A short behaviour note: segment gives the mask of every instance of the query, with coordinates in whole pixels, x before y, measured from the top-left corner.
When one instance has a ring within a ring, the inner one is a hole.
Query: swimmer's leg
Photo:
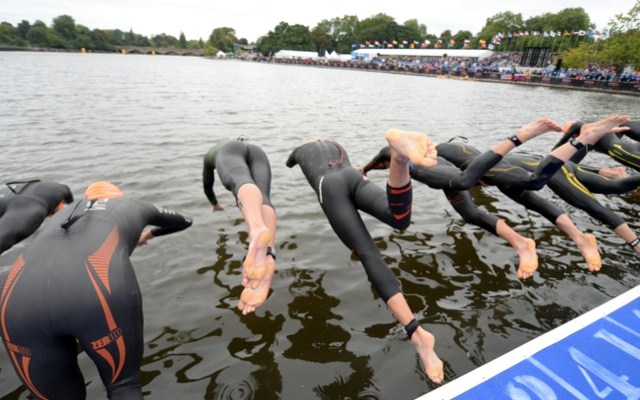
[[[636,233],[631,229],[627,223],[623,223],[615,228],[614,232],[620,237],[628,244],[633,243],[636,238],[638,237]],[[636,253],[640,253],[640,243],[636,243],[633,249]]]
[[[586,234],[579,229],[567,214],[561,214],[556,220],[556,226],[570,237],[577,246],[587,263],[589,271],[596,272],[600,270],[602,266],[601,256],[600,256],[595,236],[591,234]]]
[[[251,280],[262,280],[266,272],[265,266],[267,249],[274,239],[270,230],[263,219],[263,197],[261,191],[255,184],[248,183],[241,186],[237,192],[238,205],[242,213],[249,232],[249,238],[250,242],[246,257],[243,263],[244,268],[243,273]]]
[[[245,288],[242,293],[238,305],[238,307],[245,315],[256,310],[266,299],[268,296],[271,283],[275,269],[275,257],[267,254],[266,258],[264,272],[261,279],[255,279],[255,273],[254,278],[250,278],[248,274],[243,273],[243,279],[242,283]],[[277,218],[274,208],[268,205],[262,205],[261,209],[263,221],[269,230],[271,239],[268,247],[275,249],[276,226]]]
[[[416,346],[416,350],[420,357],[424,365],[425,372],[428,378],[435,383],[441,383],[444,378],[444,372],[443,363],[435,351],[435,336],[421,327],[420,326],[411,337],[412,343]],[[414,318],[403,294],[399,292],[387,300],[387,305],[393,314],[400,323],[406,326]]]
[[[516,232],[503,220],[499,219],[496,225],[496,234],[507,241],[515,250],[519,257],[519,267],[517,273],[517,277],[521,279],[526,279],[532,276],[538,267],[538,260],[535,241],[529,238],[525,238]]]

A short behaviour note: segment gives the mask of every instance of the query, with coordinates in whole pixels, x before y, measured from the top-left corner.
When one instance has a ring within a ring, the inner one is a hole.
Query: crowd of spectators
[[[554,55],[550,54],[538,63],[538,67],[528,67],[521,64],[523,52],[500,52],[479,60],[460,57],[436,57],[402,56],[398,57],[384,56],[367,59],[340,61],[319,59],[294,61],[295,63],[320,64],[352,68],[362,68],[384,70],[399,70],[420,73],[454,76],[465,76],[471,74],[499,74],[502,78],[519,77],[513,80],[527,80],[531,77],[541,77],[582,80],[590,80],[608,82],[619,82],[640,83],[640,71],[635,71],[628,69],[618,76],[614,68],[597,64],[591,64],[586,68],[569,68],[563,67],[554,59]]]

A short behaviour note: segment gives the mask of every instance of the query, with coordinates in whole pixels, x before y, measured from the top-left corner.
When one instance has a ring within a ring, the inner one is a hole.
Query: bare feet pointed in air
[[[259,281],[263,279],[266,272],[265,265],[267,257],[267,249],[272,238],[270,231],[265,227],[264,229],[252,231],[250,235],[250,243],[248,248],[247,255],[243,263],[243,275],[245,275],[251,280],[255,280]]]
[[[611,116],[596,122],[584,124],[581,128],[578,140],[585,144],[594,144],[605,135],[611,133],[620,133],[629,130],[629,127],[621,127],[620,125],[630,120],[628,116],[617,115],[615,116]]]
[[[437,152],[434,144],[430,138],[425,134],[394,129],[390,129],[384,134],[390,146],[397,156],[403,157],[410,160],[416,165],[427,167],[434,167],[437,163]]]
[[[519,268],[517,272],[517,277],[520,279],[526,279],[532,277],[538,267],[538,257],[537,257],[535,241],[528,238],[523,241],[522,245],[515,248],[519,256],[520,261]]]
[[[522,126],[518,132],[517,136],[523,143],[531,139],[543,134],[552,131],[559,132],[563,129],[556,123],[548,118],[540,118]]]
[[[243,284],[245,287],[241,294],[237,307],[242,311],[243,315],[253,312],[265,301],[268,296],[275,268],[275,262],[271,257],[267,257],[266,263],[263,269],[264,271],[263,279],[251,281],[248,277],[243,276]]]

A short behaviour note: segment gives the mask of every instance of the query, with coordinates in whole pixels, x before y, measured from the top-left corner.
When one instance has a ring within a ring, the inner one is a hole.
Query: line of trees
[[[256,41],[255,48],[265,56],[283,49],[307,51],[325,50],[346,54],[365,43],[409,43],[419,45],[425,43],[444,43],[445,48],[480,48],[486,43],[491,43],[496,51],[517,51],[527,46],[545,45],[544,37],[533,35],[516,39],[503,37],[511,32],[592,32],[596,28],[582,7],[564,9],[557,13],[547,13],[524,20],[521,14],[508,11],[499,13],[487,19],[483,28],[475,35],[467,30],[461,30],[454,34],[448,29],[437,35],[428,33],[426,25],[419,23],[417,19],[410,19],[401,24],[397,23],[394,18],[383,13],[361,20],[356,16],[346,16],[322,20],[313,28],[298,24],[281,23]],[[227,53],[235,51],[238,44],[249,45],[246,39],[237,37],[234,29],[229,27],[215,28],[206,42],[202,40],[187,40],[182,32],[179,39],[167,34],[154,35],[149,38],[131,31],[91,29],[76,23],[72,16],[62,15],[54,19],[50,28],[40,20],[32,24],[24,19],[15,27],[7,22],[0,23],[0,44],[22,47],[40,47],[62,49],[77,49],[84,48],[91,51],[115,51],[114,46],[141,46],[203,49],[207,55],[213,55],[220,51]],[[626,14],[617,15],[610,23],[605,36],[582,35],[574,40],[554,41],[554,52],[563,54],[564,65],[571,67],[583,67],[594,61],[622,68],[629,64],[640,70],[640,0],[636,0],[635,6]],[[499,45],[495,39],[497,34],[504,34]]]
[[[117,29],[110,30],[96,29],[92,30],[81,24],[76,24],[74,18],[68,15],[62,15],[53,19],[50,28],[44,22],[37,20],[32,25],[29,21],[23,20],[15,26],[7,22],[0,23],[0,43],[7,46],[78,50],[83,48],[87,50],[111,52],[115,51],[114,46],[136,46],[188,48],[205,48],[205,43],[201,40],[187,40],[182,32],[179,38],[170,35],[161,34],[148,37],[134,33],[131,29],[128,33]]]

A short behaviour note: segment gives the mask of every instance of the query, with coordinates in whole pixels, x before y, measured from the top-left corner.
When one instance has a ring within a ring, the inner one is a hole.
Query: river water
[[[439,142],[461,134],[482,151],[536,117],[546,116],[561,123],[571,119],[593,120],[616,113],[639,119],[640,98],[612,94],[357,71],[166,56],[36,53],[0,53],[0,177],[3,182],[31,177],[67,183],[78,198],[88,183],[102,178],[118,184],[127,195],[191,215],[195,224],[184,232],[155,239],[132,255],[143,297],[145,314],[144,355],[141,377],[147,399],[413,399],[435,388],[426,379],[414,349],[379,298],[373,293],[361,266],[334,234],[299,168],[287,169],[284,164],[291,150],[309,138],[338,140],[348,151],[353,165],[364,165],[385,143],[383,133],[391,127],[426,132]],[[580,228],[597,236],[605,265],[599,274],[589,274],[575,246],[547,221],[512,202],[491,188],[473,191],[481,206],[504,217],[516,231],[537,241],[540,271],[528,283],[516,279],[517,258],[506,242],[464,222],[447,203],[443,194],[415,183],[413,225],[404,232],[395,231],[365,214],[364,218],[386,261],[397,275],[414,313],[437,338],[436,350],[445,363],[446,381],[450,381],[639,284],[637,256],[617,236],[582,212],[563,203],[545,188],[541,193],[566,209]],[[230,194],[216,181],[216,193],[227,210],[213,215],[201,187],[202,155],[218,140],[240,136],[262,146],[270,158],[273,174],[272,199],[278,211],[278,263],[270,297],[255,315],[243,316],[234,309],[241,289],[241,262],[247,248],[247,230]],[[28,399],[3,349],[0,353],[0,395],[7,399]],[[602,202],[622,215],[637,230],[638,201],[622,196],[599,197]],[[107,398],[95,369],[84,353],[79,355],[90,399]],[[0,256],[0,274],[4,275],[30,240],[26,240]],[[551,133],[525,145],[528,152],[546,153],[557,138]],[[590,164],[616,165],[604,156],[589,155]],[[384,186],[385,173],[373,171],[369,179]]]

